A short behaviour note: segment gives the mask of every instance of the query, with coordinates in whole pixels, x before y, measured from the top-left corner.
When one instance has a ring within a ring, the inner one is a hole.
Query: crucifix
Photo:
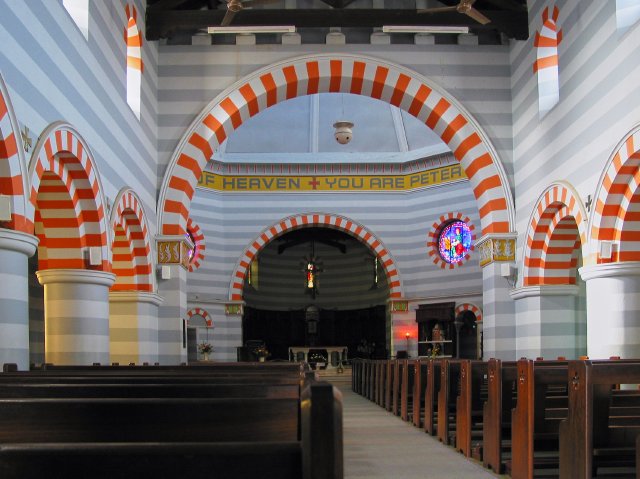
[[[23,148],[25,152],[27,152],[31,149],[33,140],[29,134],[29,130],[26,124],[21,132],[21,136],[23,144]]]
[[[591,195],[588,195],[587,200],[585,203],[585,207],[588,213],[589,212],[590,212],[592,204],[592,199]]]

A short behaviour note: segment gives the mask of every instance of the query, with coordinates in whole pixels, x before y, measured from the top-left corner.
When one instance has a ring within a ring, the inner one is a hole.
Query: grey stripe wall
[[[158,119],[160,172],[164,170],[186,127],[205,106],[226,88],[244,76],[262,67],[285,59],[307,54],[330,53],[351,53],[374,56],[406,66],[426,76],[452,94],[480,123],[496,149],[508,173],[511,177],[511,106],[509,52],[508,46],[463,46],[437,45],[421,46],[418,54],[415,46],[395,45],[316,45],[194,46],[177,46],[163,45],[159,46],[158,85],[159,115]]]
[[[519,259],[523,259],[523,246],[532,209],[540,194],[554,181],[566,180],[576,188],[582,201],[595,197],[599,178],[616,145],[640,120],[640,65],[636,59],[640,45],[640,29],[637,23],[624,34],[616,29],[616,1],[535,0],[528,2],[531,38],[527,41],[513,43],[511,49],[512,72],[514,155],[516,206],[516,227],[519,234]],[[519,344],[517,356],[531,355],[534,343],[542,345],[539,353],[552,356],[561,350],[553,345],[559,337],[570,333],[571,328],[577,336],[574,347],[565,344],[564,353],[585,354],[586,326],[584,319],[586,312],[584,285],[577,298],[566,298],[564,304],[557,298],[540,297],[517,301],[517,313]],[[555,5],[560,9],[558,25],[563,31],[563,39],[558,47],[560,94],[559,103],[541,120],[538,115],[537,82],[531,66],[536,59],[532,35],[542,27],[542,10]],[[602,293],[592,288],[589,310],[591,317],[604,305]],[[622,288],[607,291],[612,295],[606,304],[624,302]],[[592,328],[605,318],[600,314],[590,319],[589,335],[601,336]],[[590,347],[589,355],[603,355],[603,349]],[[606,347],[612,355],[616,340]],[[556,324],[548,324],[555,315]]]
[[[462,294],[477,293],[482,290],[482,274],[478,264],[477,253],[473,252],[470,260],[460,267],[453,269],[442,269],[430,259],[426,243],[433,223],[442,215],[451,212],[462,212],[479,228],[479,215],[475,199],[467,181],[404,194],[332,194],[224,194],[198,188],[193,200],[191,214],[204,233],[207,243],[207,257],[198,270],[187,274],[189,307],[203,307],[212,315],[215,327],[213,336],[217,359],[226,353],[229,360],[235,358],[235,347],[241,344],[241,333],[238,320],[224,316],[224,310],[195,300],[196,295],[203,301],[224,302],[228,299],[231,276],[236,263],[245,249],[264,229],[290,215],[308,212],[319,212],[340,214],[363,225],[385,244],[394,260],[399,271],[404,296],[408,298],[424,298],[441,297],[453,301]],[[227,341],[221,338],[225,335],[231,335]],[[233,332],[227,330],[226,325],[232,328]]]
[[[2,46],[0,50],[0,68],[9,89],[18,120],[29,128],[34,141],[47,125],[58,120],[64,120],[75,126],[92,149],[106,195],[113,201],[122,186],[130,186],[140,197],[148,212],[155,211],[157,182],[156,157],[156,124],[157,44],[143,41],[142,53],[145,68],[142,80],[142,114],[139,122],[126,102],[126,48],[123,35],[125,25],[125,0],[89,2],[90,13],[89,36],[87,41],[60,2],[0,0]],[[143,0],[131,0],[139,12],[144,12]],[[156,215],[148,215],[155,232]],[[139,25],[143,27],[144,15],[139,15]]]

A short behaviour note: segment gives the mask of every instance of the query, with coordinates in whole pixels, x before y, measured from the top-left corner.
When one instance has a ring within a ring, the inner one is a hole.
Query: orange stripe
[[[410,77],[404,74],[400,74],[394,88],[394,92],[391,98],[390,103],[396,106],[399,106],[403,99],[410,82]]]
[[[142,60],[139,58],[134,57],[130,56],[127,56],[127,67],[132,68],[132,69],[141,71],[142,69]]]
[[[416,117],[418,116],[428,97],[433,90],[425,85],[421,85],[416,93],[416,94],[408,111],[410,114]]]
[[[251,117],[258,113],[259,113],[259,106],[256,95],[252,88],[248,83],[240,87],[239,91],[246,101],[250,116]]]
[[[283,71],[287,85],[286,99],[294,98],[297,96],[298,86],[298,80],[296,72],[294,66],[288,66],[283,69]]]
[[[508,222],[503,222],[495,221],[482,230],[482,234],[499,233],[506,233],[510,231]],[[500,200],[503,201],[505,200]]]
[[[445,98],[441,98],[436,105],[427,119],[426,125],[433,130],[438,122],[442,116],[448,109],[451,105]]]
[[[260,79],[265,89],[267,98],[267,108],[277,103],[277,87],[272,75],[269,72],[268,74],[262,75]]]
[[[378,66],[376,69],[371,95],[372,98],[380,99],[382,95],[389,69],[385,67]]]
[[[365,62],[360,62],[356,61],[353,66],[351,86],[350,92],[353,94],[361,94],[363,85],[366,66]]]
[[[313,94],[318,93],[319,89],[319,76],[320,78],[319,69],[319,65],[317,61],[307,62],[306,65],[308,79],[307,94]]]
[[[469,151],[481,143],[481,141],[477,133],[474,133],[461,142],[457,149],[454,151],[454,155],[460,162],[464,158]],[[489,157],[491,163],[493,163],[488,153],[484,153]],[[478,157],[474,162],[478,160]]]
[[[444,142],[448,144],[456,133],[467,124],[467,120],[461,115],[458,115],[447,127],[444,131],[441,137]]]
[[[330,60],[330,79],[329,92],[339,92],[340,90],[342,74],[342,60]]]
[[[191,186],[190,182],[177,176],[172,176],[169,183],[169,187],[177,190],[185,192],[189,197],[193,197],[194,192],[194,188]]]
[[[0,193],[11,196],[14,195],[23,195],[23,185],[21,176],[16,176],[11,178],[0,178]]]
[[[1,93],[0,96],[0,119],[4,118],[8,111],[8,108],[5,101],[5,100]]]
[[[241,116],[238,108],[229,97],[227,97],[221,101],[220,105],[230,117],[232,124],[233,128],[236,129],[242,124]]]
[[[478,198],[487,191],[494,188],[499,188],[501,185],[500,178],[496,175],[486,178],[480,182],[478,184],[473,190],[477,198]]]
[[[202,170],[199,165],[197,161],[193,158],[183,153],[180,156],[177,162],[178,165],[193,172],[195,178],[199,178],[202,172]]]
[[[14,155],[18,153],[17,144],[15,136],[12,131],[5,139],[5,140],[0,142],[0,158],[9,158]]]
[[[193,133],[189,139],[189,143],[197,148],[202,152],[204,156],[207,161],[213,156],[213,150],[211,146],[208,141],[197,133]]]
[[[541,58],[535,61],[534,66],[534,72],[537,72],[539,70],[558,66],[558,55],[554,55],[549,57]]]
[[[209,114],[202,122],[215,134],[217,139],[220,144],[224,142],[226,138],[226,134],[222,125],[213,115]],[[210,156],[206,158],[210,160]],[[192,136],[196,134],[194,133]]]

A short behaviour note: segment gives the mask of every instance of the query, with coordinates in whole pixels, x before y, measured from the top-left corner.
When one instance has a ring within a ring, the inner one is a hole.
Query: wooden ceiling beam
[[[233,25],[294,25],[299,28],[314,27],[318,28],[339,27],[351,27],[372,28],[384,25],[400,25],[467,26],[473,31],[483,31],[497,30],[503,32],[507,37],[525,41],[529,37],[527,12],[497,11],[482,11],[492,21],[488,24],[482,25],[465,15],[454,12],[417,15],[415,10],[410,9],[248,9],[237,13],[233,21]],[[175,10],[171,11],[147,9],[146,22],[146,40],[152,41],[170,37],[178,33],[192,33],[210,26],[220,25],[225,13],[225,10]]]

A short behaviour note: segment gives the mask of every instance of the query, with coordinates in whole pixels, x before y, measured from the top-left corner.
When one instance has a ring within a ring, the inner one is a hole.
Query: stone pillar
[[[483,275],[483,359],[496,358],[507,360],[516,360],[516,335],[514,302],[510,296],[509,291],[515,284],[516,276],[514,263],[516,247],[516,232],[507,234],[492,234],[483,236],[478,242],[477,246],[480,253],[480,263]]]
[[[162,298],[158,295],[153,293],[137,291],[113,291],[109,293],[110,313],[110,350],[111,362],[117,362],[121,364],[127,364],[132,363],[141,364],[145,362],[152,364],[158,361],[158,307],[162,302]]]
[[[0,229],[0,291],[0,299],[2,310],[0,317],[0,366],[5,363],[17,363],[19,370],[29,370],[29,299],[28,276],[28,258],[35,253],[38,242],[37,237],[21,232],[4,229]]]
[[[516,343],[517,357],[555,359],[561,355],[569,359],[574,359],[586,354],[586,319],[584,314],[580,312],[578,306],[580,287],[576,285],[538,285],[518,288],[511,291],[511,296],[516,302]]]
[[[36,272],[38,279],[44,287],[45,321],[45,361],[54,364],[77,365],[98,363],[109,364],[109,289],[116,279],[114,274],[101,271],[78,269],[50,269]]]
[[[157,238],[157,250],[160,273],[158,290],[164,301],[159,308],[158,325],[158,361],[162,364],[178,364],[187,362],[186,314],[187,310],[187,302],[186,283],[189,261],[188,252],[193,246],[185,236],[163,236]]]
[[[640,288],[640,262],[621,262],[586,266],[579,269],[580,276],[586,282],[587,304],[587,354],[592,359],[608,358],[612,356],[619,356],[624,359],[640,357]]]

